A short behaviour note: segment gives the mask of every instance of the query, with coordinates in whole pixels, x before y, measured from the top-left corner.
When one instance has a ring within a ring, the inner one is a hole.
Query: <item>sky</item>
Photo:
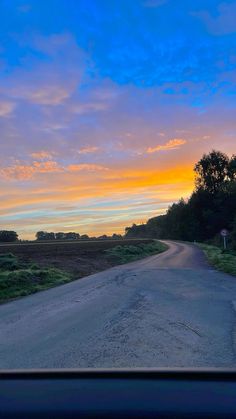
[[[93,236],[124,232],[125,227],[164,213],[171,204],[182,197],[188,198],[194,186],[193,166],[203,154],[216,149],[231,155],[236,152],[236,1],[198,0],[19,0],[1,0],[0,7],[0,229],[16,230],[22,239],[32,239],[37,231],[73,231]]]

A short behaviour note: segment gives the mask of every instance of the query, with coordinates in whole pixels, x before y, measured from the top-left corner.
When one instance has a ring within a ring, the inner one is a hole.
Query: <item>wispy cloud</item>
[[[146,151],[148,153],[153,153],[161,151],[165,151],[177,149],[181,147],[182,145],[186,144],[186,140],[180,138],[176,138],[168,141],[167,143],[158,145],[154,147],[148,147]]]
[[[41,151],[31,153],[31,155],[30,155],[32,158],[40,160],[51,159],[55,153],[53,153],[46,151],[43,150]]]
[[[33,179],[35,175],[42,174],[58,173],[62,172],[66,173],[71,173],[85,171],[105,171],[110,170],[102,165],[92,164],[72,164],[65,166],[60,165],[58,162],[50,160],[46,161],[35,161],[30,164],[21,164],[20,162],[16,162],[16,164],[1,169],[0,172],[1,177],[8,180],[25,181]]]
[[[81,155],[85,154],[94,153],[99,150],[99,147],[95,146],[91,146],[89,147],[84,147],[78,150],[78,154],[83,154]]]
[[[60,34],[58,35],[44,36],[34,35],[22,39],[21,42],[35,52],[34,58],[29,61],[25,57],[25,64],[21,67],[16,67],[14,71],[6,78],[5,83],[1,90],[6,96],[39,105],[53,106],[60,105],[72,96],[81,83],[85,67],[85,54],[78,46],[73,36],[69,34]],[[38,51],[48,59],[40,60],[38,57]]]
[[[101,165],[93,164],[72,164],[67,167],[66,170],[70,172],[74,172],[86,170],[89,171],[105,171],[109,170],[108,168]]]
[[[32,103],[42,105],[58,105],[64,102],[68,98],[71,96],[72,90],[70,86],[66,87],[67,86],[62,86],[58,84],[50,85],[46,83],[41,86],[19,86],[16,88],[12,89],[12,96],[16,98],[24,99]]]
[[[216,16],[214,16],[205,10],[198,12],[191,13],[201,19],[202,19],[211,33],[218,36],[232,33],[236,32],[235,18],[236,16],[236,1],[228,3],[224,2],[218,5],[218,12]]]
[[[8,101],[3,100],[5,101],[0,101],[0,117],[6,117],[10,115],[13,111],[16,105],[12,102]]]
[[[1,176],[6,179],[11,180],[28,180],[32,179],[35,174],[42,173],[53,173],[57,172],[57,173],[63,170],[55,161],[38,162],[34,161],[31,165],[17,164],[3,168],[0,171]]]
[[[78,114],[82,114],[92,112],[103,111],[107,109],[108,105],[107,103],[101,102],[90,102],[86,103],[77,103],[73,104],[70,106],[70,110],[74,113]]]

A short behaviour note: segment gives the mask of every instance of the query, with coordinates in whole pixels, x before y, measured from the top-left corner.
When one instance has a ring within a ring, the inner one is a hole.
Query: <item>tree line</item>
[[[96,237],[90,237],[86,234],[80,235],[79,233],[71,232],[66,233],[62,232],[57,232],[55,233],[53,232],[40,231],[36,233],[36,240],[38,241],[42,241],[63,240],[79,240],[100,239],[119,239],[123,237],[120,235],[114,234],[111,236],[104,235]]]
[[[90,237],[86,234],[79,235],[81,234],[74,232],[67,232],[69,233],[61,232],[56,232],[38,231],[35,236],[36,237],[36,241],[49,241],[80,240],[92,240],[97,239],[101,240],[110,239],[114,240],[123,238],[123,236],[119,234],[114,234],[110,236],[106,235],[105,234],[97,237]],[[22,241],[19,238],[18,234],[14,231],[4,230],[0,230],[0,242],[6,243],[9,242],[18,242]]]
[[[228,229],[229,233],[229,243],[232,248],[236,249],[236,156],[228,157],[226,154],[219,151],[213,150],[208,154],[204,154],[194,167],[195,177],[195,187],[189,199],[185,200],[182,198],[176,203],[172,204],[168,209],[165,215],[154,217],[148,220],[146,224],[138,225],[134,224],[124,230],[126,238],[148,237],[152,238],[207,242],[219,244],[221,239],[220,234],[221,229]]]

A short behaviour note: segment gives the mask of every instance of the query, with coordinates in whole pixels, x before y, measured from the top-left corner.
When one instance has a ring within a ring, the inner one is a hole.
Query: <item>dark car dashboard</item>
[[[185,418],[189,417],[194,418],[210,417],[215,418],[236,418],[236,371],[208,370],[97,370],[42,371],[1,371],[0,376],[0,418],[103,418]]]

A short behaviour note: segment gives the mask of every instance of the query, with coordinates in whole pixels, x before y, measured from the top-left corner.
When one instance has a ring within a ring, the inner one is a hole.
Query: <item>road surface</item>
[[[110,269],[106,271],[0,306],[0,368],[53,368],[118,367],[236,367],[236,278],[215,271],[207,263],[201,251],[193,245],[174,242],[166,242],[169,246],[169,250],[162,254]]]

